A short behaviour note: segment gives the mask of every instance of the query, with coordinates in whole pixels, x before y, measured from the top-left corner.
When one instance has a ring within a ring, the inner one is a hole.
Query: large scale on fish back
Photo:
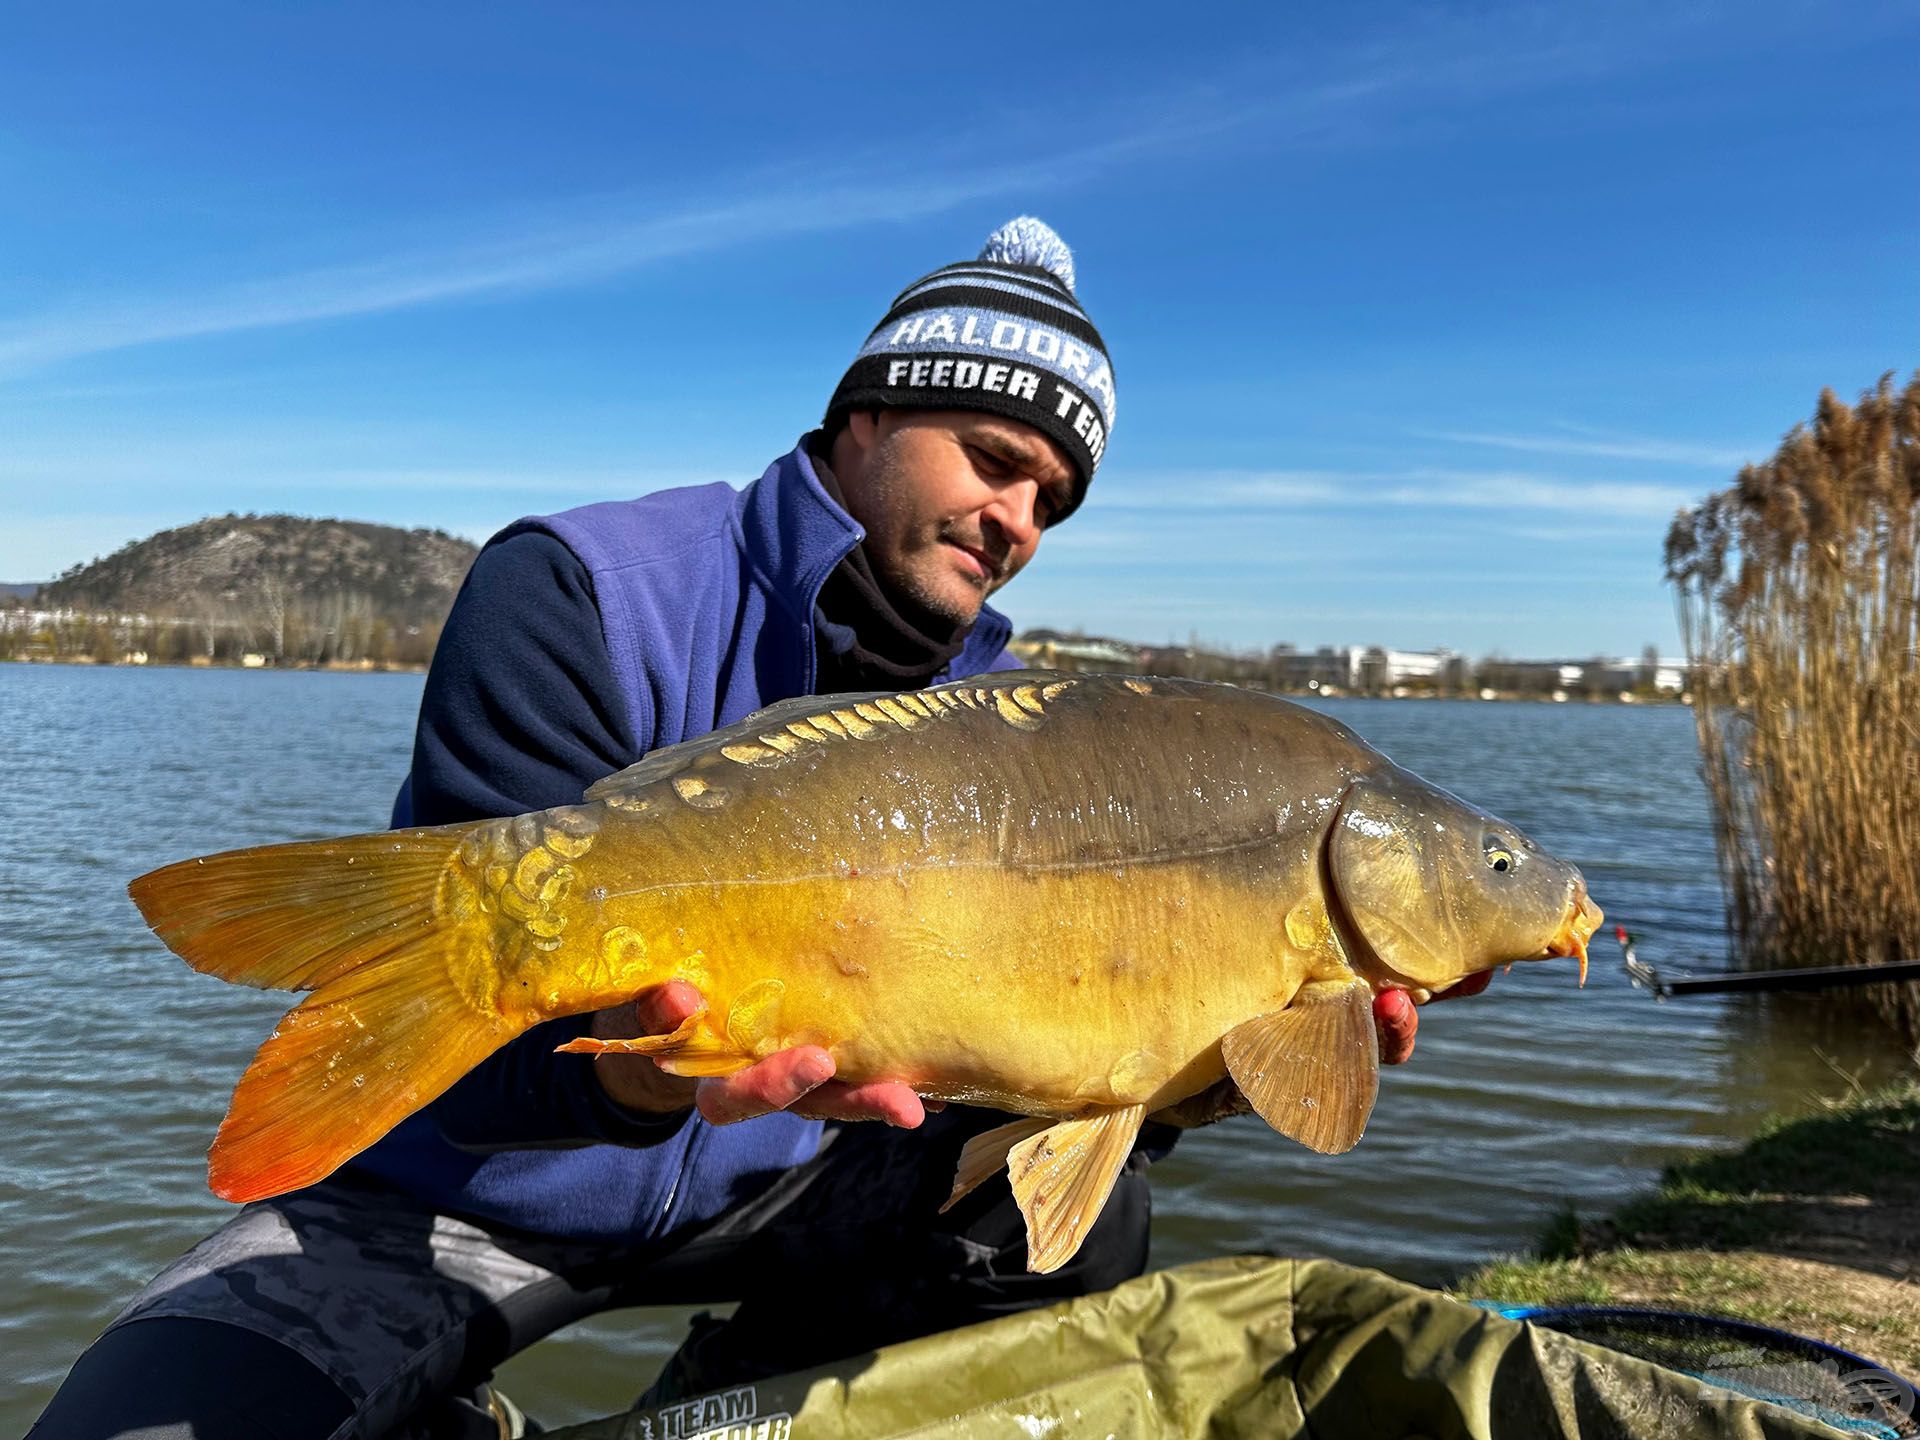
[[[1583,953],[1599,918],[1577,873],[1508,826],[1404,772],[1328,717],[1255,692],[1182,680],[1011,672],[899,695],[804,697],[655,755],[591,788],[584,804],[496,821],[244,851],[174,865],[135,881],[131,891],[157,933],[195,967],[246,983],[316,992],[283,1020],[243,1078],[210,1159],[215,1190],[245,1200],[318,1180],[507,1041],[543,1019],[615,1005],[672,978],[695,984],[708,1007],[667,1037],[570,1043],[569,1051],[646,1053],[681,1075],[724,1075],[794,1044],[825,1046],[843,1080],[900,1079],[929,1096],[989,1105],[1026,1117],[976,1139],[962,1157],[954,1198],[1007,1165],[1037,1270],[1065,1263],[1097,1216],[1144,1117],[1191,1114],[1230,1077],[1249,1106],[1280,1131],[1329,1153],[1357,1142],[1377,1088],[1371,997],[1381,987],[1434,990],[1502,962]]]

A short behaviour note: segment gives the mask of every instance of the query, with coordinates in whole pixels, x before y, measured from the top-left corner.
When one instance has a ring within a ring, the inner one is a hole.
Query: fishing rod
[[[1846,965],[1694,975],[1688,974],[1668,978],[1635,955],[1635,937],[1622,925],[1615,925],[1615,935],[1621,949],[1625,971],[1634,985],[1652,993],[1657,1000],[1692,994],[1812,991],[1900,981],[1920,981],[1920,960],[1905,960],[1872,965]]]

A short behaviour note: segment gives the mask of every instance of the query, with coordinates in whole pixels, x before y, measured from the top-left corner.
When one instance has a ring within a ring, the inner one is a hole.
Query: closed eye
[[[1033,460],[1002,453],[970,442],[966,447],[970,462],[982,477],[997,482],[1014,481],[1034,477]],[[1044,528],[1070,504],[1072,493],[1071,484],[1041,482],[1036,478],[1037,494],[1035,503],[1036,518]]]
[[[1007,478],[1014,473],[1013,468],[1005,459],[978,446],[967,446],[969,455],[977,471],[987,477],[997,479]]]

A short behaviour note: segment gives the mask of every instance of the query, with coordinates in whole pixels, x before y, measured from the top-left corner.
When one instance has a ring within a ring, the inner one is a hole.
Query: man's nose
[[[987,517],[995,521],[1012,547],[1021,548],[1036,540],[1041,530],[1036,518],[1039,489],[1038,481],[1022,480],[1002,486],[987,510]]]

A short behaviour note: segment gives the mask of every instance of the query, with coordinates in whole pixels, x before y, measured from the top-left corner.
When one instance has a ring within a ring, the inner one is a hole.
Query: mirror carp
[[[1271,1127],[1325,1154],[1354,1146],[1374,1105],[1378,1059],[1370,1002],[1379,989],[1435,992],[1497,964],[1576,955],[1602,920],[1579,873],[1513,828],[1396,766],[1331,717],[1258,692],[1187,680],[1021,670],[901,693],[790,699],[704,737],[658,751],[588,789],[583,804],[482,822],[242,850],[179,862],[134,880],[129,891],[157,935],[195,969],[248,985],[312,992],[283,1018],[241,1079],[209,1156],[211,1188],[233,1201],[271,1196],[320,1180],[534,1024],[618,1004],[673,978],[696,985],[707,1007],[667,1036],[569,1042],[565,1051],[645,1054],[682,1076],[726,1075],[794,1044],[824,1046],[843,1081],[902,1080],[926,1097],[997,1108],[1022,1118],[974,1139],[962,1155],[953,1199],[1005,1168],[1028,1226],[1030,1267],[1056,1269],[1080,1247],[1147,1117],[1189,1118],[1228,1082]]]

